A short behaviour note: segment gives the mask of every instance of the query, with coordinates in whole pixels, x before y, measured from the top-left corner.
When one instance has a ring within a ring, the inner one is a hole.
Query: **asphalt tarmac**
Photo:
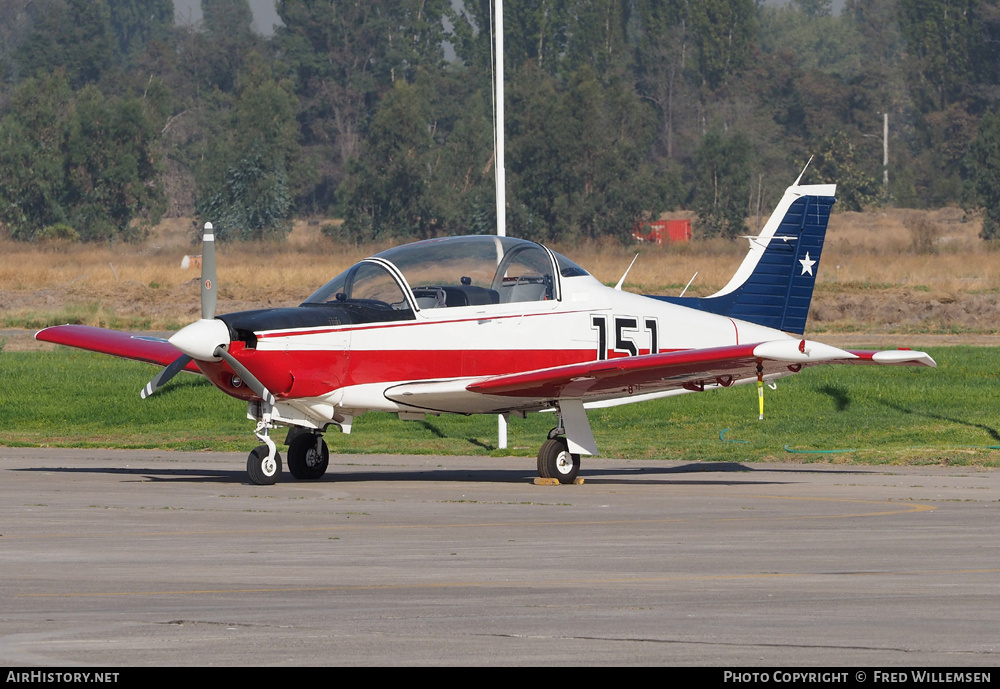
[[[284,481],[268,488],[247,484],[243,454],[4,448],[0,447],[0,664],[4,666],[593,665],[794,666],[997,666],[1000,662],[1000,471],[970,468],[863,466],[836,464],[706,464],[584,459],[582,486],[538,486],[532,459],[419,456],[331,456],[330,472],[319,482]]]

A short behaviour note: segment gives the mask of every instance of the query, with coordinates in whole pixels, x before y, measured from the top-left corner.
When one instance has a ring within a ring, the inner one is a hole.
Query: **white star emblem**
[[[799,261],[802,265],[802,269],[801,276],[806,274],[813,275],[813,271],[812,269],[816,262],[815,260],[810,260],[809,252],[807,251],[805,259],[799,259]]]

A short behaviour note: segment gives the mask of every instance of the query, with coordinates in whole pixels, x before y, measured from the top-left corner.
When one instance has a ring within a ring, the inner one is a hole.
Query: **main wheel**
[[[303,433],[294,437],[289,444],[287,458],[287,465],[290,472],[296,479],[305,480],[313,480],[321,478],[327,470],[329,461],[329,451],[325,441],[319,438],[320,450],[317,452],[317,436],[311,433]]]
[[[580,455],[570,453],[565,438],[550,438],[543,443],[538,455],[538,473],[541,478],[557,478],[561,484],[570,484],[574,482],[580,469]]]
[[[247,470],[251,483],[258,485],[274,485],[280,476],[282,470],[281,457],[277,452],[273,460],[268,459],[269,449],[267,445],[260,445],[249,454],[247,462]]]

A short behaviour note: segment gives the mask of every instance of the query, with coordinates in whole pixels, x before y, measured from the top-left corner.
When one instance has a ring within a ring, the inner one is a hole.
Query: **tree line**
[[[61,236],[88,241],[136,240],[165,214],[211,220],[223,240],[282,237],[295,217],[338,216],[345,222],[325,229],[350,242],[495,231],[491,0],[380,0],[277,0],[281,24],[270,38],[255,33],[247,0],[202,0],[203,20],[198,26],[174,25],[172,0],[4,0],[0,5],[0,232],[25,241]],[[806,182],[837,182],[840,208],[862,209],[885,204],[918,208],[956,204],[985,209],[984,237],[1000,237],[1000,3],[996,0],[851,0],[835,15],[830,0],[796,0],[777,8],[754,0],[505,0],[508,231],[515,236],[552,242],[628,235],[635,225],[676,207],[696,210],[699,237],[744,234],[746,219],[767,210],[812,156]],[[882,124],[889,120],[888,186],[882,174]]]

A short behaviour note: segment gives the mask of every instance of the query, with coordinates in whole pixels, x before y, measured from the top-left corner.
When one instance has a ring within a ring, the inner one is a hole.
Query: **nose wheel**
[[[562,437],[548,438],[542,445],[538,455],[538,473],[541,478],[557,479],[562,484],[572,484],[577,477],[581,463],[579,454],[570,453],[568,447],[566,439]]]
[[[282,470],[281,455],[275,451],[272,458],[268,445],[260,445],[249,454],[247,462],[247,469],[250,481],[256,485],[274,485],[280,476]]]

